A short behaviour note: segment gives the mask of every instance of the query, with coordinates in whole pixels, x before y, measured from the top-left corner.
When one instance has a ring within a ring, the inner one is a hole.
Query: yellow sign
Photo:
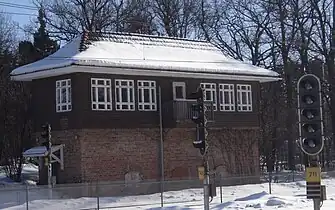
[[[321,182],[321,169],[318,167],[307,167],[306,170],[306,182]]]
[[[198,166],[198,172],[199,180],[203,181],[205,177],[205,170],[203,166]]]

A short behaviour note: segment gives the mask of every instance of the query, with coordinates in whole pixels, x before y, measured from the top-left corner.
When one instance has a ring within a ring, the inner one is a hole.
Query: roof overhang
[[[211,79],[215,80],[219,79],[224,80],[232,80],[253,81],[257,81],[262,83],[269,82],[280,81],[282,78],[274,76],[252,75],[253,74],[247,75],[232,74],[212,73],[196,72],[186,71],[164,70],[153,70],[137,68],[131,68],[109,67],[92,66],[78,65],[65,66],[66,67],[37,71],[25,74],[11,75],[11,80],[22,81],[30,81],[35,79],[39,79],[67,74],[74,73],[95,73],[108,74],[119,75],[140,76],[169,77],[185,78],[204,79]]]

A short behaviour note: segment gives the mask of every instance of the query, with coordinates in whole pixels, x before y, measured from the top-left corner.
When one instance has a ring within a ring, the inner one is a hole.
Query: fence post
[[[26,210],[29,210],[29,205],[28,202],[29,204],[29,200],[28,193],[29,193],[28,188],[28,184],[26,184]]]
[[[220,174],[220,195],[221,203],[223,203],[223,199],[222,190],[222,174]]]
[[[97,210],[101,209],[100,208],[100,201],[99,196],[100,198],[99,191],[99,184],[100,183],[96,182],[96,187],[97,193],[96,191],[97,197]]]
[[[272,194],[272,186],[271,188],[272,184],[272,171],[270,171],[269,174],[269,194]]]

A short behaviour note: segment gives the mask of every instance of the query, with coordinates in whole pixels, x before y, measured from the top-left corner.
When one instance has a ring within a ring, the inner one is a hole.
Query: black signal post
[[[297,84],[298,100],[299,135],[300,139],[300,145],[303,152],[307,155],[309,160],[308,167],[306,167],[306,185],[307,199],[313,199],[314,210],[319,210],[321,206],[321,200],[325,199],[325,186],[321,186],[321,170],[318,155],[323,150],[324,144],[324,132],[323,128],[322,105],[321,85],[320,80],[318,77],[312,74],[306,74],[299,79]]]
[[[44,140],[42,144],[44,146],[45,146],[48,152],[46,157],[45,158],[45,164],[48,168],[48,182],[49,194],[50,200],[52,197],[52,165],[51,161],[52,157],[52,151],[51,132],[51,126],[49,123],[45,123],[47,124],[42,125],[42,131],[41,136]]]
[[[197,104],[192,104],[191,111],[192,109],[192,121],[196,124],[197,130],[196,140],[192,142],[194,147],[199,149],[202,155],[204,155],[206,151],[207,147],[207,139],[208,133],[206,128],[207,124],[206,113],[206,107],[204,103],[204,97],[203,90],[199,87],[197,91],[193,93],[192,92],[191,98],[197,100]]]
[[[206,126],[207,126],[206,111],[206,107],[204,103],[204,93],[203,88],[199,87],[196,92],[192,93],[190,98],[192,99],[196,99],[196,103],[191,105],[192,116],[192,120],[196,125],[196,138],[193,142],[193,146],[196,148],[200,149],[200,153],[202,154],[203,158],[203,163],[204,175],[203,179],[204,189],[204,208],[205,210],[209,210],[209,199],[210,193],[209,174],[209,170],[208,159],[207,155],[208,147],[207,138],[208,134]]]

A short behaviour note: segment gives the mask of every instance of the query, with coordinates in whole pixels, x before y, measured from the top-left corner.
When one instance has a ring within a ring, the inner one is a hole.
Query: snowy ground
[[[220,188],[217,188],[217,195],[211,203],[211,209],[217,210],[222,209],[229,209],[233,210],[242,209],[255,209],[270,210],[277,209],[294,210],[298,209],[307,210],[313,209],[313,204],[311,200],[307,200],[305,194],[305,182],[301,181],[288,183],[272,183],[272,194],[269,194],[269,188],[268,184],[260,184],[224,187],[222,188],[223,194],[221,204],[220,192]],[[97,198],[87,198],[55,200],[42,199],[47,197],[46,192],[38,191],[34,193],[30,193],[29,209],[43,210],[42,209],[54,210],[63,209],[61,210],[92,209],[97,208]],[[153,209],[160,209],[160,194],[153,194],[153,195],[104,198],[99,198],[99,207],[105,209]],[[164,209],[203,209],[203,198],[202,189],[189,189],[189,190],[166,192],[164,194]],[[26,209],[24,192],[20,192],[19,196],[17,192],[10,191],[2,192],[0,186],[0,209],[13,210]],[[328,178],[323,180],[323,184],[327,185],[327,199],[323,204],[322,210],[333,210],[335,205],[335,178]],[[27,170],[35,170],[31,168]]]

